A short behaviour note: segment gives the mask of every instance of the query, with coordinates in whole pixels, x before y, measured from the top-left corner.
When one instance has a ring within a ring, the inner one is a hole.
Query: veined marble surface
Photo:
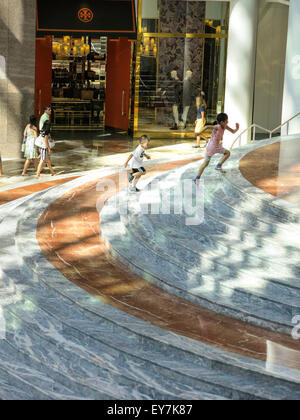
[[[65,278],[44,256],[37,241],[36,234],[38,220],[56,199],[71,191],[70,206],[77,190],[85,184],[119,171],[115,169],[102,171],[38,193],[0,208],[0,239],[2,245],[0,255],[1,274],[9,290],[18,292],[18,300],[1,307],[5,325],[5,338],[0,340],[0,398],[5,399],[221,399],[299,399],[300,395],[298,371],[276,366],[273,359],[266,362],[237,354],[162,329],[120,310],[89,294]],[[55,233],[55,220],[53,220],[53,236]]]

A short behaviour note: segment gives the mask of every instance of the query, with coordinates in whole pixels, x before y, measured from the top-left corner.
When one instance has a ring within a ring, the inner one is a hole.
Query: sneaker
[[[131,172],[128,172],[128,180],[130,184],[132,182],[134,178]]]
[[[172,130],[178,130],[178,126],[179,125],[175,124],[169,129]]]
[[[216,170],[224,174],[227,172],[223,170],[221,165],[219,164],[215,167],[215,171]]]
[[[194,145],[196,146],[191,146],[194,148],[200,148],[200,146]]]
[[[198,188],[200,182],[200,178],[197,177],[193,180],[195,184]]]
[[[129,192],[133,192],[131,193],[135,192],[139,192],[141,191],[137,188],[132,186],[129,187]]]

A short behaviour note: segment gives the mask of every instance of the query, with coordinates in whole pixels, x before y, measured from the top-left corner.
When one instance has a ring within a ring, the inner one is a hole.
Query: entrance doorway
[[[50,36],[36,40],[36,86],[35,107],[36,115],[40,118],[45,105],[52,104],[53,112],[52,122],[54,130],[97,130],[104,131],[106,126],[117,129],[128,131],[129,127],[131,96],[131,84],[132,42],[125,38],[116,39],[112,40],[106,37],[96,39],[84,36],[80,38],[65,36],[58,38]]]

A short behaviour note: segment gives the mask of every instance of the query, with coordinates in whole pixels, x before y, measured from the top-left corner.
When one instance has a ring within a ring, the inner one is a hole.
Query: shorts
[[[140,173],[145,174],[146,172],[145,168],[143,167],[139,167],[141,168],[132,168],[131,171],[128,172],[128,181],[131,183],[133,180],[134,179],[133,174],[136,173]]]
[[[201,119],[197,119],[195,130],[195,134],[198,134],[202,129],[205,126],[206,122],[205,120],[203,124],[203,120]]]
[[[146,173],[146,169],[143,167],[139,167],[141,168],[132,168],[132,174],[140,172],[140,173],[144,174]]]
[[[41,161],[45,161],[49,159],[49,156],[48,149],[40,148],[40,151]]]
[[[204,160],[209,162],[214,155],[215,154],[221,154],[225,155],[227,151],[227,149],[223,148],[221,149],[219,149],[221,150],[217,152],[210,156],[205,156]]]

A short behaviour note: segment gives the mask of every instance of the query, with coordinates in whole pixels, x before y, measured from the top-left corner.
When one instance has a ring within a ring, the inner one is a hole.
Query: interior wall
[[[2,68],[0,82],[0,147],[2,158],[14,158],[20,156],[20,152],[23,130],[28,118],[34,111],[34,91],[35,69],[35,30],[36,0],[0,0],[0,53],[2,64]]]
[[[286,51],[288,20],[289,7],[282,4],[260,1],[258,32],[256,64],[253,122],[262,126],[268,129],[272,129],[281,124],[283,93]]]

